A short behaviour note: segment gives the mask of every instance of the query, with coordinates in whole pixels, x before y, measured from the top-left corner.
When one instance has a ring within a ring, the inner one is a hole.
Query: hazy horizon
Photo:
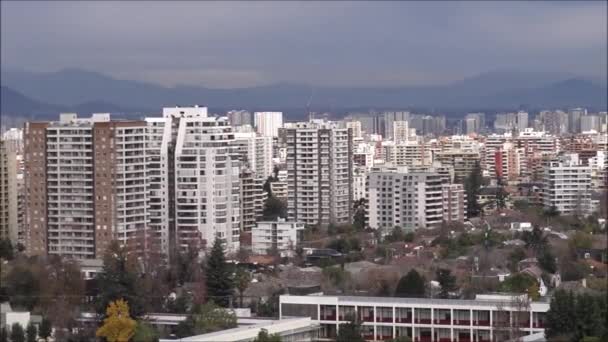
[[[607,68],[606,2],[349,2],[150,2],[10,2],[2,1],[1,55],[3,68],[45,72],[74,68],[97,72],[116,78],[172,86],[180,84],[220,88],[237,88],[282,83],[361,87],[446,84],[485,73],[497,71],[554,72],[595,79],[605,79]]]

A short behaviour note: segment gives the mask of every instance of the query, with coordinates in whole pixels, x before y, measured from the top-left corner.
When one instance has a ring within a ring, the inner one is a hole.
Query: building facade
[[[553,208],[557,209],[562,215],[579,215],[590,214],[593,209],[591,205],[591,187],[592,183],[591,174],[591,167],[587,165],[582,165],[577,155],[567,155],[556,161],[551,161],[545,170],[543,180],[543,190],[542,192],[543,204],[546,209]]]
[[[252,234],[252,251],[256,254],[270,254],[269,252],[275,251],[282,256],[291,256],[294,252],[304,230],[304,224],[299,222],[287,221],[280,218],[275,221],[260,221],[253,227]]]
[[[334,223],[338,224],[349,223],[351,219],[352,203],[353,198],[352,189],[352,172],[353,168],[352,149],[352,134],[350,129],[340,128],[333,122],[317,120],[313,122],[304,122],[288,124],[281,131],[281,138],[287,149],[286,166],[288,174],[287,178],[288,188],[288,219],[310,225]]]
[[[255,122],[256,132],[262,136],[271,137],[277,137],[279,128],[283,126],[283,112],[255,112],[254,116]]]
[[[363,339],[370,341],[388,340],[402,336],[406,336],[417,342],[482,342],[516,340],[522,336],[544,332],[549,302],[531,302],[524,296],[479,295],[473,300],[430,299],[426,298],[398,298],[312,295],[306,296],[280,295],[280,317],[309,317],[321,325],[321,337],[327,339],[335,338],[340,328],[340,324],[345,324],[354,319],[360,320]]]
[[[9,239],[14,246],[18,243],[18,226],[19,222],[18,199],[18,182],[17,178],[18,166],[17,156],[8,144],[4,139],[0,139],[0,239]]]

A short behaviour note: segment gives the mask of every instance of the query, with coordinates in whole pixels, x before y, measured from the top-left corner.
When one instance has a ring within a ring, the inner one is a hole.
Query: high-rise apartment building
[[[394,121],[393,124],[393,135],[392,137],[393,141],[398,142],[403,142],[408,141],[410,136],[410,132],[409,125],[407,121]]]
[[[563,155],[558,161],[551,161],[545,169],[543,180],[543,188],[542,195],[544,207],[548,209],[554,207],[563,215],[579,215],[588,214],[592,211],[591,204],[591,167],[587,165],[583,165],[576,154]]]
[[[391,139],[394,135],[394,127],[393,123],[396,121],[405,121],[407,122],[410,118],[410,113],[406,111],[389,111],[383,113],[385,131],[384,129],[383,136],[386,139]]]
[[[231,126],[235,127],[240,126],[249,125],[251,126],[253,124],[252,119],[252,115],[249,111],[243,110],[232,110],[228,112],[227,111],[226,115]]]
[[[241,161],[247,165],[255,172],[258,177],[266,178],[272,174],[273,170],[273,164],[272,160],[273,154],[273,138],[269,136],[258,136],[255,132],[243,133],[238,132],[234,133],[235,137],[234,145],[238,147],[238,150],[241,156]]]
[[[116,239],[128,247],[138,251],[145,250],[148,239],[148,214],[147,178],[145,173],[146,149],[145,135],[146,125],[144,121],[110,121],[110,114],[94,114],[90,119],[79,119],[76,114],[61,114],[58,122],[26,123],[24,149],[25,175],[25,240],[28,253],[33,255],[48,253],[83,259],[100,258],[111,240]]]
[[[527,112],[523,111],[519,111],[516,115],[517,119],[516,118],[517,123],[517,127],[519,131],[522,131],[528,128],[528,122],[529,116]]]
[[[352,195],[352,172],[353,168],[352,149],[352,130],[344,128],[339,128],[335,122],[317,120],[310,122],[303,122],[288,124],[281,131],[281,139],[287,150],[286,166],[288,174],[287,180],[288,186],[288,219],[312,225],[334,223],[338,224],[347,223],[351,221]]]
[[[241,224],[241,234],[249,235],[256,224],[256,222],[262,215],[266,194],[263,188],[265,179],[259,178],[250,168],[242,168],[240,174],[240,183],[239,187],[240,193],[240,210],[241,216],[240,220]]]
[[[407,167],[393,167],[391,168],[375,168],[370,172],[368,181],[369,215],[369,226],[374,229],[381,229],[384,235],[390,233],[395,226],[410,230],[435,226],[441,223],[444,217],[443,206],[443,199],[442,176],[435,172],[410,172]]]
[[[15,246],[18,242],[18,200],[17,177],[17,156],[4,139],[0,139],[0,239],[9,239]]]
[[[443,209],[443,221],[448,222],[458,222],[463,223],[466,218],[466,204],[467,202],[466,195],[463,184],[455,184],[443,183],[442,185]]]
[[[263,136],[272,137],[277,137],[279,128],[283,126],[283,112],[256,112],[254,117],[255,121],[255,125],[257,133]]]
[[[429,165],[432,163],[432,155],[431,150],[428,145],[422,142],[415,141],[411,141],[396,143],[389,141],[382,143],[383,153],[384,159],[387,163],[391,163],[395,166]]]

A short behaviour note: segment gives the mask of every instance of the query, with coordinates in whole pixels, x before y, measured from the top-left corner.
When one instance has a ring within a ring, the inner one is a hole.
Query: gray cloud
[[[76,67],[104,72],[115,76],[167,84],[198,84],[214,87],[246,86],[280,81],[303,82],[324,85],[379,85],[443,83],[493,69],[552,70],[599,77],[606,74],[607,46],[606,2],[377,2],[150,2],[2,1],[1,54],[3,66],[18,67],[33,70],[53,70],[69,67]]]

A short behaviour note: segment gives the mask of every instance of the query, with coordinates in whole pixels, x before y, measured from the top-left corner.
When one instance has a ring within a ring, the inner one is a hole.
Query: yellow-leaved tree
[[[104,337],[109,342],[128,342],[135,333],[136,321],[132,319],[129,314],[129,307],[127,301],[120,299],[109,303],[106,312],[107,316],[104,320],[103,324],[96,332],[97,337]]]

